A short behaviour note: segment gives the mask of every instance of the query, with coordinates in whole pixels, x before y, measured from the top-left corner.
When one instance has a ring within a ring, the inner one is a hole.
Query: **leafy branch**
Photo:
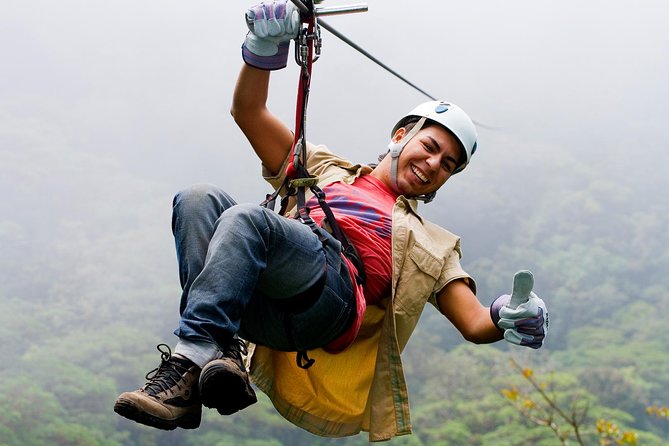
[[[516,386],[500,390],[502,394],[524,418],[537,425],[548,427],[559,440],[562,446],[569,446],[569,442],[573,439],[578,445],[585,446],[584,438],[590,405],[588,401],[575,400],[566,409],[558,400],[558,396],[555,390],[549,390],[549,385],[536,379],[533,369],[521,366],[517,361],[511,359],[512,366],[532,388],[529,392],[523,392]],[[627,445],[632,446],[637,444],[637,433],[627,431],[623,432],[612,422],[600,419],[595,425],[601,446],[618,446]]]
[[[669,408],[665,406],[651,406],[646,408],[646,411],[647,415],[656,417],[661,419],[668,420],[669,420]]]

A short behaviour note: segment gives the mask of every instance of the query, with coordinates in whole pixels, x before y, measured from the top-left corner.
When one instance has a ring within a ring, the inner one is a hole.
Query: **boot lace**
[[[233,338],[222,350],[223,356],[235,359],[238,362],[243,365],[243,356],[248,354],[246,343],[243,339],[237,338]]]
[[[148,372],[145,377],[148,381],[144,387],[144,389],[149,395],[154,396],[161,392],[166,391],[176,385],[178,389],[182,389],[182,375],[190,369],[173,359],[170,347],[165,344],[158,344],[157,349],[161,354],[161,363],[159,367]]]

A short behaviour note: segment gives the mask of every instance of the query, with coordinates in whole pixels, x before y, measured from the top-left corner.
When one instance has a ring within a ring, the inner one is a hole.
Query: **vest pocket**
[[[403,266],[396,286],[395,295],[395,306],[402,310],[407,314],[420,313],[428,299],[431,295],[443,268],[444,263],[443,259],[437,258],[419,243],[415,242],[409,250],[408,254]]]

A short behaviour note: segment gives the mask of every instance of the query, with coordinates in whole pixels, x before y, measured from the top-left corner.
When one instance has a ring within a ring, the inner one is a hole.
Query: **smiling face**
[[[438,125],[429,125],[421,129],[404,147],[398,159],[397,178],[396,184],[391,178],[391,157],[387,156],[382,160],[372,174],[376,176],[395,192],[410,197],[425,195],[438,190],[450,177],[461,161],[461,150],[459,142],[449,131]],[[404,128],[399,128],[393,136],[393,142],[399,142],[408,130]]]

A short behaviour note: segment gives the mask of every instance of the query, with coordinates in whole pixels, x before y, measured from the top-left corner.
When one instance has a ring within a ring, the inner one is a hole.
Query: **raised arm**
[[[242,47],[242,56],[245,63],[240,72],[234,92],[231,113],[240,128],[267,169],[274,174],[278,172],[292,146],[293,136],[289,128],[267,109],[267,102],[271,70],[283,69],[287,63],[290,41],[298,34],[301,24],[298,11],[289,0],[277,0],[270,2],[257,4],[246,11],[246,21],[249,31]]]
[[[268,110],[266,105],[270,78],[270,71],[258,69],[246,64],[241,69],[234,92],[231,113],[236,123],[245,135],[263,164],[271,173],[277,174],[292,146],[293,138],[292,132],[284,123]]]

